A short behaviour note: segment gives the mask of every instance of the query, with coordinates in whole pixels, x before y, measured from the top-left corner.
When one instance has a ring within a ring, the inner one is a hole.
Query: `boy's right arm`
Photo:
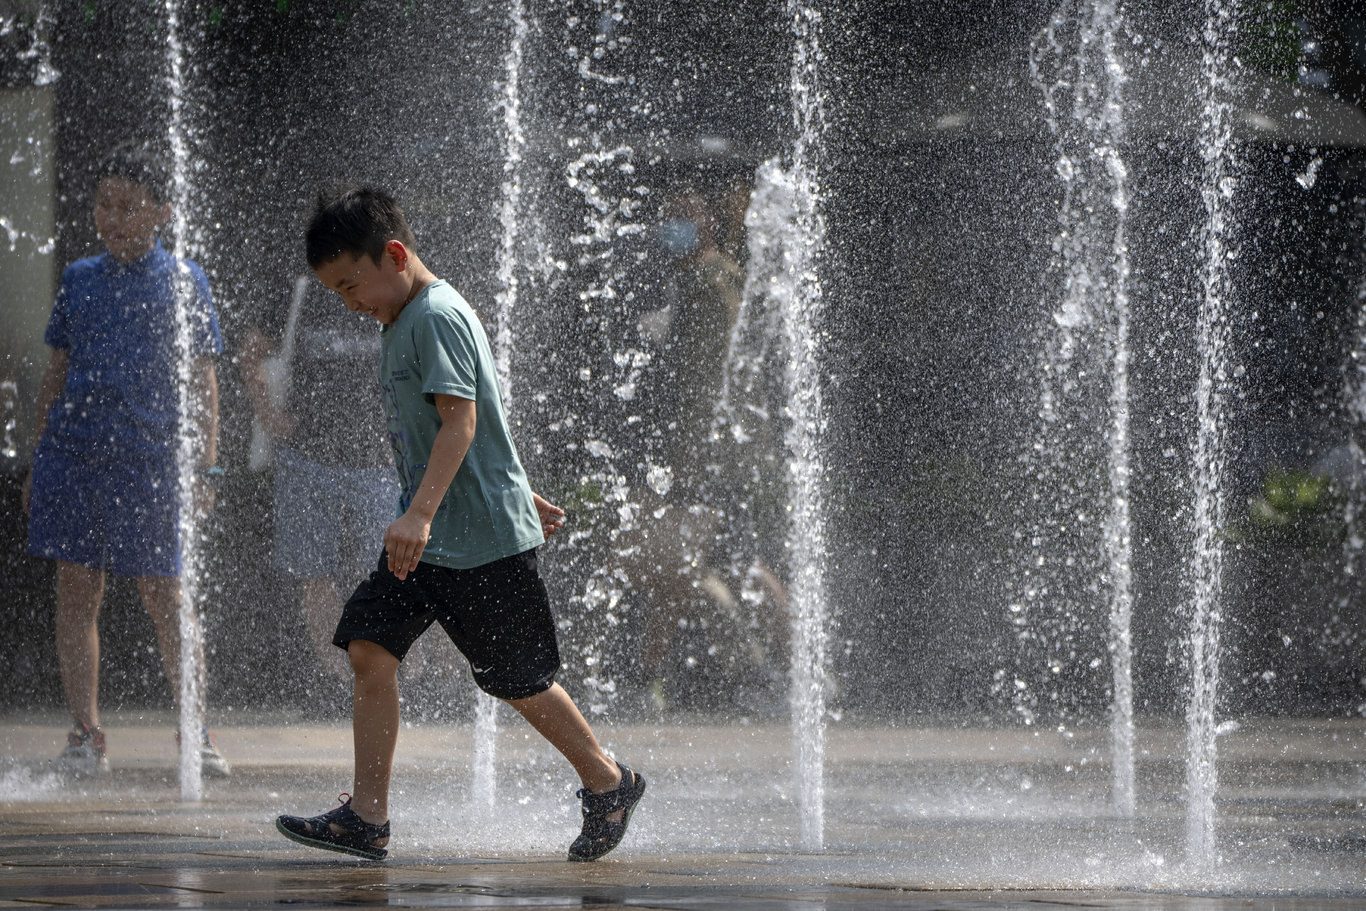
[[[431,450],[421,483],[407,510],[386,529],[384,541],[390,571],[401,581],[417,567],[429,537],[430,525],[473,440],[477,421],[476,401],[439,393],[434,396],[441,423]]]
[[[52,354],[42,380],[37,403],[38,411],[33,440],[33,448],[35,452],[45,432],[49,413],[57,398],[65,386],[69,362],[69,353],[63,349],[53,349]],[[25,514],[29,514],[32,479],[32,469],[31,464],[22,488],[21,497],[22,506]]]

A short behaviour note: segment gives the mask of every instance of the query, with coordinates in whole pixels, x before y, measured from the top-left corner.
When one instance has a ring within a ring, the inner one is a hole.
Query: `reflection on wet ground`
[[[736,909],[1046,907],[1289,908],[1366,906],[1366,722],[1282,720],[1247,723],[1221,741],[1217,867],[1193,870],[1184,861],[1183,732],[1175,727],[1140,730],[1139,817],[1120,820],[1110,811],[1105,730],[1052,731],[835,726],[830,732],[825,852],[797,853],[799,819],[791,786],[789,733],[780,725],[659,724],[601,728],[610,750],[645,771],[652,784],[623,847],[596,865],[562,862],[578,824],[568,769],[539,740],[509,724],[500,736],[495,809],[478,809],[469,795],[471,732],[466,726],[422,725],[403,729],[394,786],[392,854],[379,865],[309,850],[279,838],[271,821],[279,812],[322,812],[350,785],[350,727],[273,717],[228,717],[216,727],[219,744],[236,768],[231,781],[207,783],[206,799],[198,806],[180,803],[171,717],[106,717],[113,771],[101,781],[63,781],[45,768],[65,738],[60,717],[0,718],[0,907],[341,907],[345,906]]]

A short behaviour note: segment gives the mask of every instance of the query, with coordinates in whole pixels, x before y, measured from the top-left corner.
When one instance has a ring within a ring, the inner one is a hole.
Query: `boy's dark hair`
[[[136,142],[126,142],[117,146],[100,162],[97,174],[97,180],[113,177],[128,180],[141,186],[159,203],[169,202],[171,197],[171,173],[164,158],[145,144]]]
[[[397,240],[410,248],[415,247],[415,238],[399,205],[387,191],[373,187],[350,188],[337,197],[320,196],[305,236],[306,258],[310,267],[315,270],[344,253],[354,256],[368,255],[376,264],[380,261],[387,241]]]

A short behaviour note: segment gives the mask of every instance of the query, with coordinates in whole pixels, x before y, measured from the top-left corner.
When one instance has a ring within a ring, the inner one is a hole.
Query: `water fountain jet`
[[[1236,177],[1233,154],[1231,89],[1232,42],[1236,32],[1235,0],[1206,0],[1206,19],[1201,35],[1203,43],[1202,72],[1204,77],[1200,148],[1204,168],[1200,185],[1206,218],[1201,234],[1201,296],[1197,326],[1198,382],[1196,392],[1196,429],[1193,487],[1193,548],[1191,564],[1192,593],[1189,637],[1191,684],[1187,714],[1187,819],[1186,850],[1188,863],[1211,866],[1216,859],[1214,798],[1218,782],[1216,763],[1219,727],[1216,721],[1223,597],[1226,462],[1227,456],[1225,404],[1233,377],[1229,349],[1232,288],[1229,263]]]
[[[1094,338],[1107,353],[1110,383],[1105,441],[1106,474],[1104,498],[1109,505],[1099,526],[1108,593],[1108,650],[1112,671],[1111,730],[1112,798],[1116,813],[1131,818],[1135,811],[1134,731],[1131,628],[1133,604],[1132,535],[1130,512],[1131,462],[1129,380],[1130,330],[1127,167],[1120,149],[1127,140],[1123,88],[1127,76],[1116,45],[1124,26],[1116,2],[1062,4],[1035,42],[1031,59],[1031,80],[1040,89],[1057,156],[1056,170],[1064,187],[1054,248],[1063,283],[1063,299],[1053,316],[1053,338],[1049,339],[1043,364],[1038,451],[1052,454],[1043,470],[1058,475],[1066,472],[1055,448],[1069,445],[1065,440],[1050,440],[1058,432],[1059,412],[1083,384],[1067,379],[1074,358],[1080,358]],[[1042,73],[1045,57],[1058,57],[1059,76],[1049,84]],[[1063,48],[1062,31],[1076,28],[1075,51]],[[1064,122],[1056,94],[1070,95],[1070,114]],[[1047,574],[1048,560],[1042,553],[1030,562]],[[1062,589],[1064,581],[1055,578],[1049,589]],[[1042,540],[1043,532],[1035,531],[1033,540]],[[1044,582],[1030,581],[1030,589]]]
[[[773,178],[787,183],[792,209],[792,235],[785,248],[785,268],[791,291],[779,299],[786,365],[785,380],[789,409],[786,442],[788,457],[789,526],[787,534],[792,622],[791,686],[792,730],[802,849],[816,852],[824,847],[824,773],[829,617],[824,569],[828,555],[825,536],[824,471],[822,457],[825,416],[822,404],[820,263],[824,245],[819,158],[825,127],[820,69],[823,57],[820,44],[821,14],[811,4],[792,0],[786,5],[794,39],[790,86],[795,139],[788,169]]]
[[[179,634],[179,775],[182,799],[190,802],[202,800],[201,734],[204,724],[204,682],[202,624],[199,614],[203,565],[199,525],[195,504],[199,482],[197,463],[203,441],[199,439],[198,403],[192,391],[200,378],[196,376],[190,303],[195,297],[194,281],[187,268],[181,264],[176,277],[176,333],[179,403],[178,451],[180,518],[180,543],[183,567],[180,583]],[[166,0],[168,91],[170,110],[168,129],[172,153],[174,232],[180,258],[189,258],[193,243],[191,211],[195,190],[192,184],[189,136],[192,128],[187,113],[185,64],[189,58],[182,35],[179,0]]]

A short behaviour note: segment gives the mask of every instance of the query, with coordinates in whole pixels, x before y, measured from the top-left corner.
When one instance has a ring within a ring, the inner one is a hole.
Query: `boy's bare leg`
[[[393,759],[397,741],[399,721],[398,659],[380,645],[363,640],[352,640],[347,649],[355,676],[353,703],[354,777],[351,804],[352,810],[364,821],[378,825],[389,821],[387,803]],[[375,843],[377,847],[388,843],[386,838]]]
[[[620,782],[621,776],[616,764],[602,749],[590,727],[568,694],[558,683],[553,683],[550,688],[534,696],[507,702],[571,763],[586,788],[595,793],[602,793],[615,789]]]
[[[180,613],[182,590],[180,577],[143,576],[136,579],[143,604],[153,622],[165,675],[170,685],[174,701],[178,706],[180,697],[181,644]],[[197,615],[191,617],[194,628],[190,644],[195,651],[194,662],[202,695],[206,676],[202,637],[198,629],[199,620]]]
[[[56,571],[56,633],[59,668],[69,709],[75,722],[94,728],[100,726],[97,702],[100,646],[97,619],[105,588],[105,572],[59,560]]]
[[[345,654],[331,643],[341,613],[342,603],[336,582],[331,578],[304,578],[302,582],[302,609],[306,626],[318,660],[325,670],[331,675],[344,680],[351,676]]]

